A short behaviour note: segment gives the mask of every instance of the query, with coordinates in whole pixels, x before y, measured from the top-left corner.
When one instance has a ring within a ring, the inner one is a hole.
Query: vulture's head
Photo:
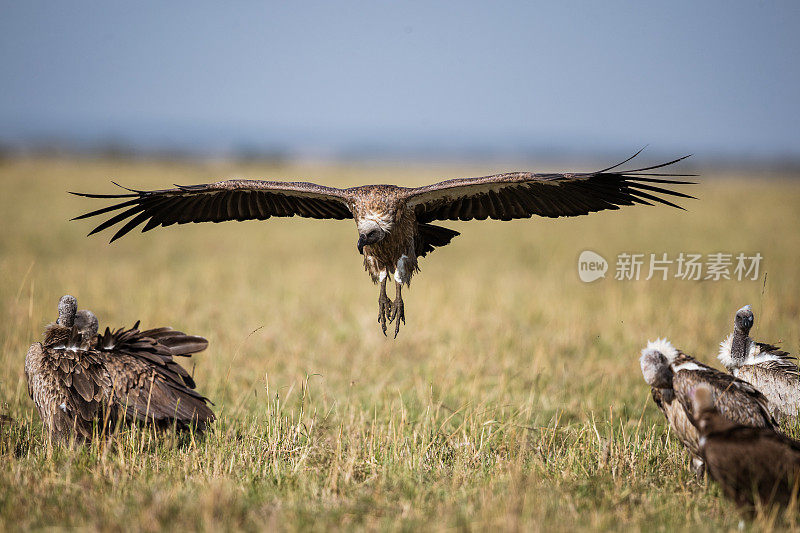
[[[58,306],[58,315],[57,324],[63,327],[72,327],[74,323],[77,310],[77,302],[76,298],[70,295],[65,295],[60,298]]]
[[[754,323],[754,315],[750,305],[746,305],[738,310],[735,316],[734,324],[735,330],[743,333],[747,336]]]
[[[652,341],[641,351],[640,362],[641,371],[646,382],[652,387],[666,389],[672,388],[672,382],[673,372],[671,367],[671,363],[677,355],[677,350],[665,339],[659,339],[656,341]]]
[[[391,221],[392,219],[390,215],[382,215],[371,212],[357,220],[357,225],[359,236],[357,247],[359,253],[363,254],[363,250],[365,246],[376,244],[384,239],[391,231],[393,225]]]
[[[74,324],[81,333],[84,340],[88,340],[96,336],[99,328],[99,322],[96,316],[90,310],[81,310],[76,313]]]

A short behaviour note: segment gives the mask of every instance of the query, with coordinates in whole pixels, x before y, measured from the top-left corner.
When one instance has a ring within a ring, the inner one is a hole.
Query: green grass
[[[0,529],[67,528],[156,530],[164,528],[219,529],[512,529],[569,531],[577,529],[735,529],[743,517],[714,484],[698,483],[687,468],[688,459],[651,401],[639,370],[637,355],[648,339],[666,335],[677,345],[710,364],[738,306],[754,304],[757,336],[799,351],[800,182],[756,177],[710,177],[689,191],[701,199],[683,202],[689,211],[640,207],[575,219],[443,224],[464,234],[421,262],[422,272],[405,293],[407,323],[397,340],[385,339],[376,324],[377,290],[362,269],[354,223],[279,219],[261,222],[192,225],[134,233],[109,246],[109,233],[86,239],[91,223],[67,220],[103,203],[66,195],[65,190],[112,192],[108,179],[145,189],[233,176],[312,180],[335,185],[387,182],[418,184],[461,175],[482,175],[500,168],[289,166],[169,163],[54,159],[8,159],[0,162],[0,335],[0,411],[15,419],[0,430]],[[107,442],[80,447],[49,446],[24,384],[24,352],[55,316],[58,297],[69,292],[108,325],[171,326],[208,337],[211,347],[190,360],[199,389],[214,400],[218,420],[205,436],[155,434],[145,429],[128,429]],[[579,252],[594,249],[612,262],[619,252],[761,252],[765,259],[758,282],[618,281],[579,282],[576,265]],[[756,516],[753,528],[800,528],[797,513]]]

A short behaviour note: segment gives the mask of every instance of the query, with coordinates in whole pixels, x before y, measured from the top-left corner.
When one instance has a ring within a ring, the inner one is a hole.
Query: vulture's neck
[[[731,341],[731,358],[737,367],[744,363],[747,357],[750,341],[748,334],[742,330],[734,327],[733,337]]]

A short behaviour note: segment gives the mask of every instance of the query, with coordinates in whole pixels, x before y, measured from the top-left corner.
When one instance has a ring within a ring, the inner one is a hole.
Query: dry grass
[[[396,341],[384,339],[375,323],[377,292],[362,269],[353,223],[294,220],[185,226],[132,234],[109,247],[106,237],[84,238],[91,225],[66,220],[100,204],[64,194],[64,190],[110,191],[109,177],[142,189],[228,176],[306,178],[340,186],[379,181],[418,184],[440,178],[494,171],[498,168],[359,168],[95,161],[11,159],[0,163],[0,267],[0,332],[0,409],[15,419],[0,430],[0,530],[50,526],[153,530],[168,527],[228,529],[432,528],[569,530],[589,528],[634,529],[731,529],[742,517],[713,484],[701,485],[689,474],[685,453],[667,432],[638,370],[638,352],[646,341],[662,334],[709,363],[738,306],[751,302],[757,314],[757,335],[798,352],[800,183],[782,180],[709,179],[693,190],[702,200],[687,202],[688,213],[662,208],[638,208],[570,220],[443,224],[464,234],[422,262],[423,271],[405,294],[408,323]],[[57,298],[68,292],[110,325],[169,325],[210,338],[210,349],[194,358],[197,386],[216,401],[217,424],[204,437],[160,435],[136,428],[104,444],[81,448],[48,447],[23,381],[23,354],[54,315]],[[580,283],[576,270],[577,255],[590,248],[612,259],[620,252],[762,252],[768,281],[728,282],[653,281]],[[800,528],[797,517],[761,514],[755,526]]]

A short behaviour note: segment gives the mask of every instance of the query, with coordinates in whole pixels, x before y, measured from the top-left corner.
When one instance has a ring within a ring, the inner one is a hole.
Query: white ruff
[[[722,363],[724,367],[730,369],[735,366],[731,355],[733,334],[732,333],[720,343],[720,347],[718,355],[718,360]]]
[[[384,268],[384,270],[381,270],[379,274],[379,281],[382,282],[387,278],[387,272]]]
[[[668,363],[672,363],[678,355],[677,349],[665,338],[660,338],[655,341],[649,341],[646,347],[642,350],[641,354],[643,355],[647,352],[654,351],[660,352],[667,359]]]
[[[781,358],[770,352],[762,351],[760,347],[748,337],[747,342],[747,354],[744,360],[741,364],[737,364],[733,359],[731,354],[733,334],[730,334],[727,338],[720,343],[720,349],[718,354],[718,358],[722,364],[728,368],[734,368],[749,365],[756,365],[764,362],[781,360]]]
[[[357,223],[357,226],[360,233],[367,233],[372,228],[376,226],[385,232],[390,231],[393,225],[392,220],[390,215],[383,213],[378,213],[370,211],[360,218]]]
[[[397,283],[408,283],[410,280],[410,273],[408,267],[408,263],[409,259],[407,255],[403,254],[397,262],[396,271],[395,269],[394,278]]]

